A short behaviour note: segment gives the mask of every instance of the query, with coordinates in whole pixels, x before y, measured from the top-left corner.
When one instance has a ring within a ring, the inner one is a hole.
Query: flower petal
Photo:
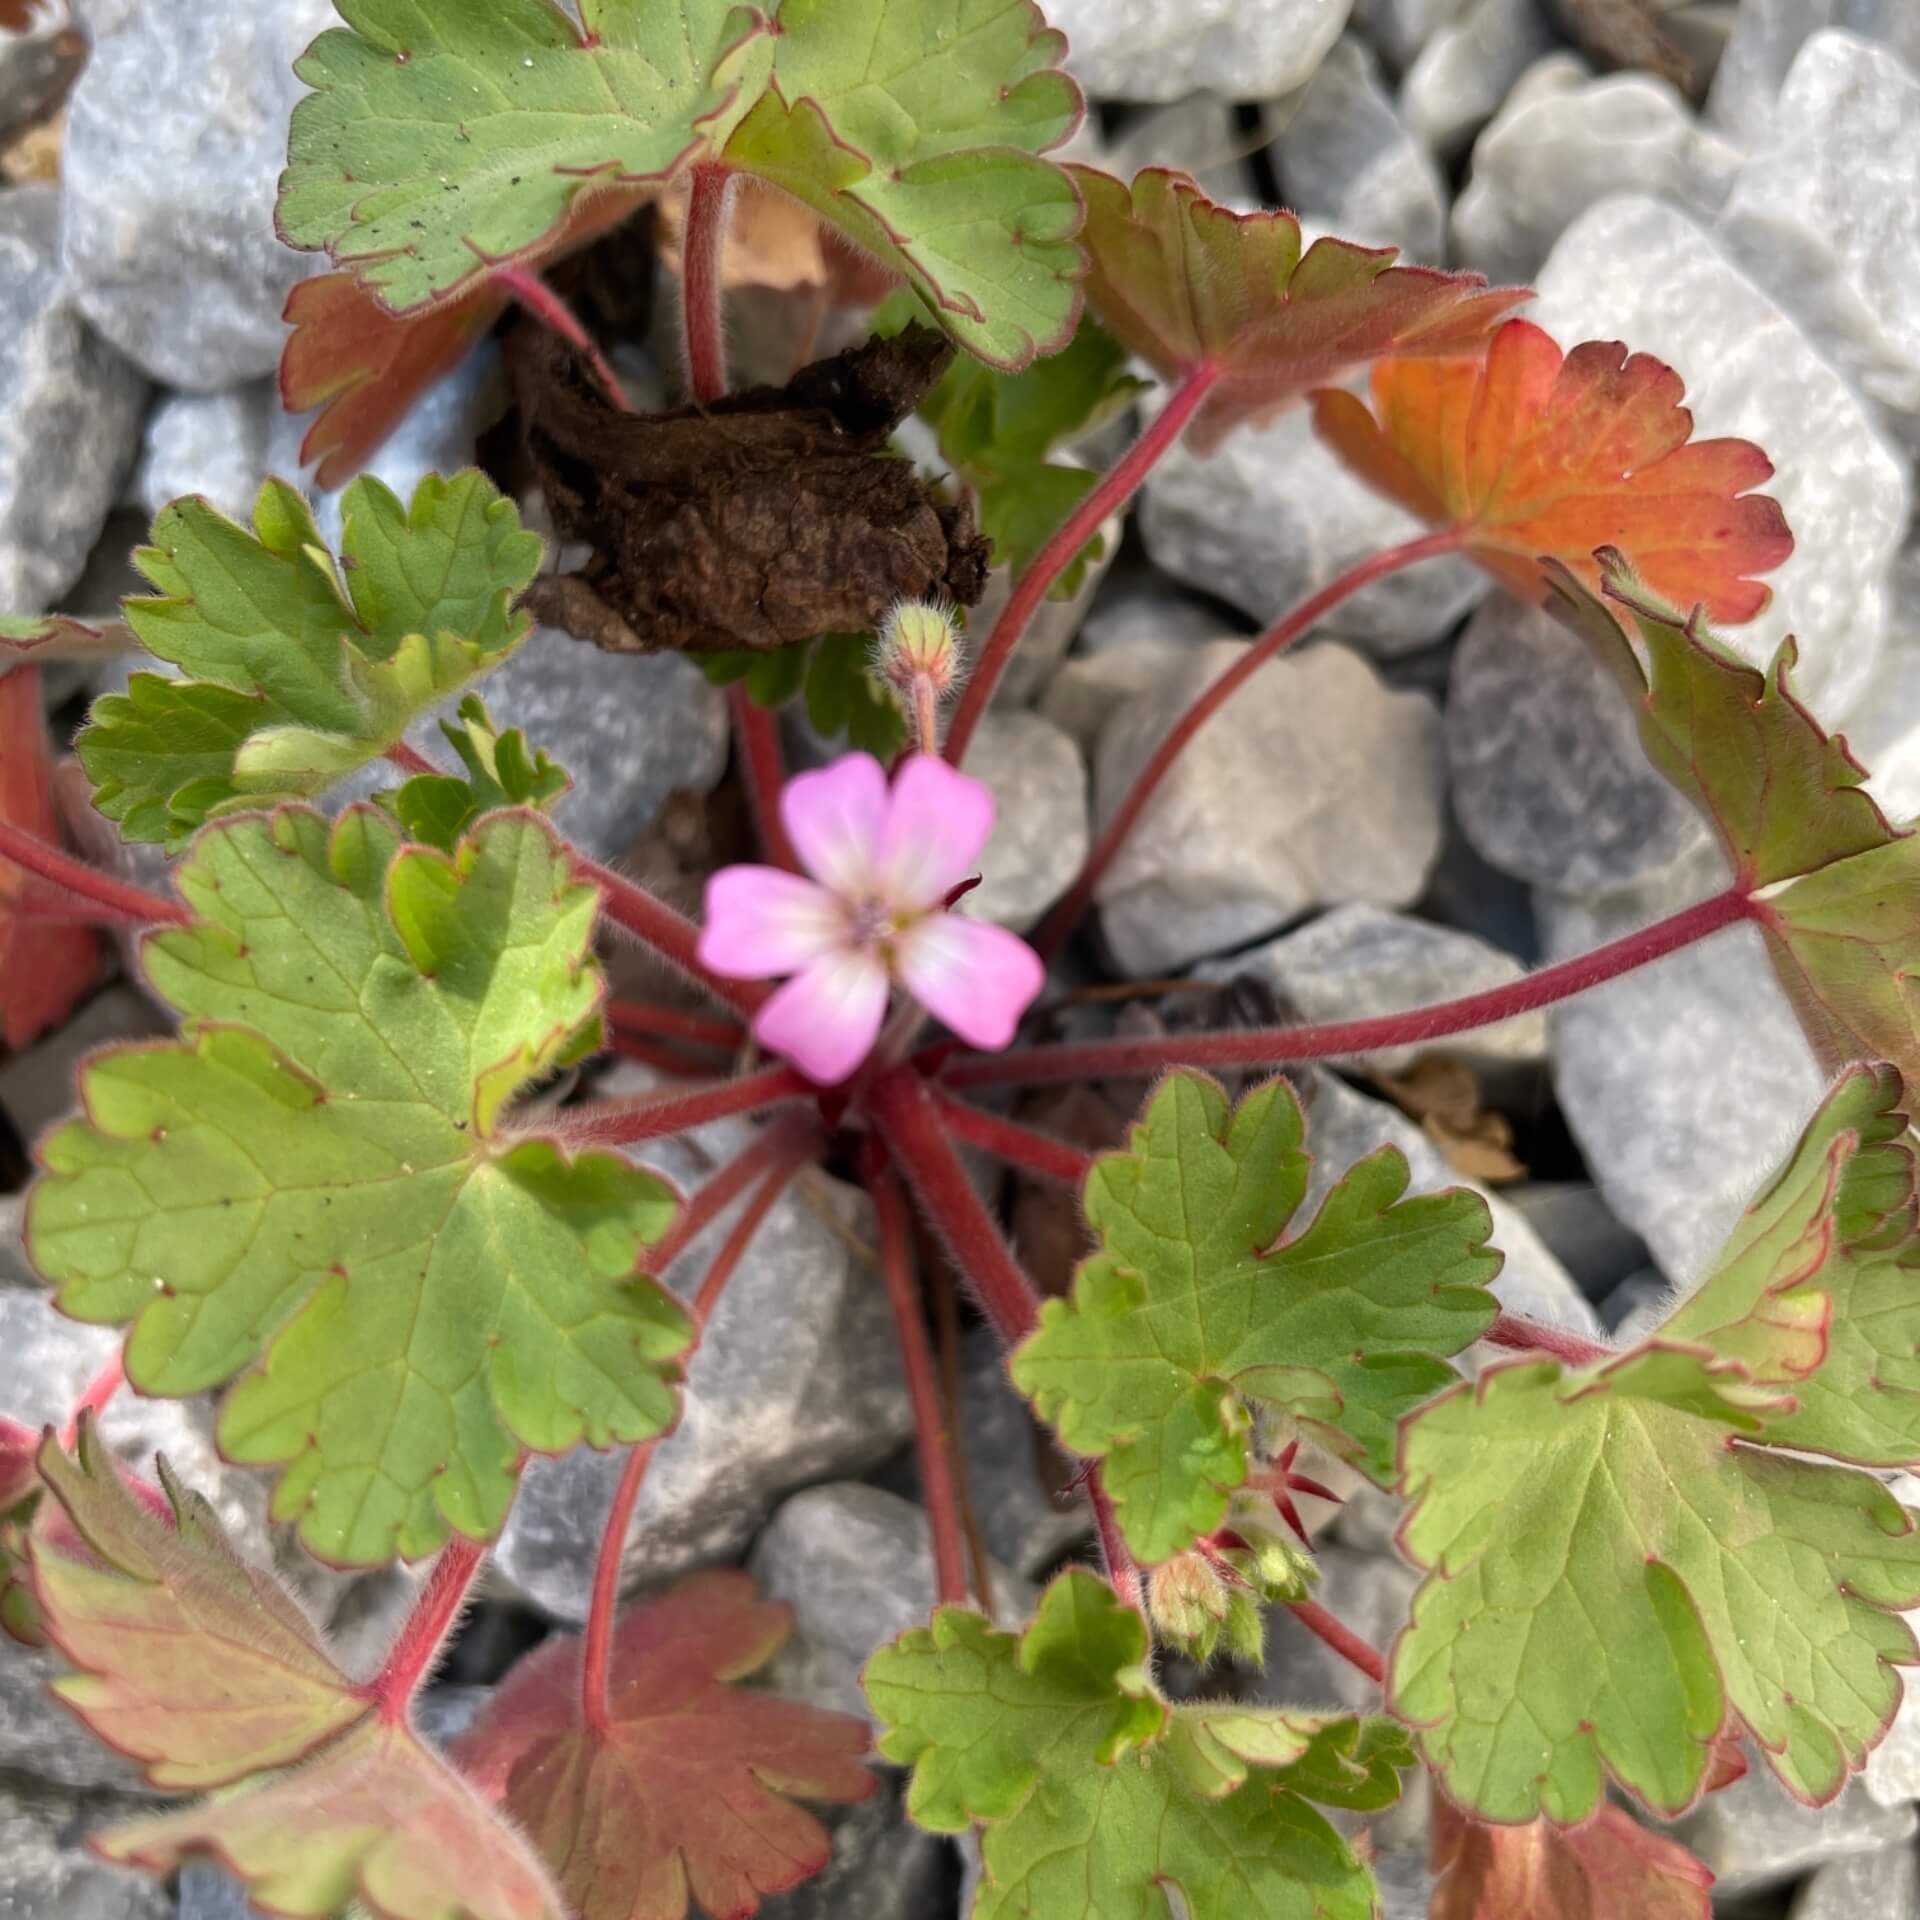
[[[914,997],[962,1039],[977,1047],[995,1051],[1008,1045],[1022,1016],[1044,985],[1045,973],[1039,957],[1021,938],[1003,929],[950,914],[933,914],[915,924],[895,944],[896,965],[901,980]]]
[[[763,1046],[785,1058],[818,1084],[832,1085],[846,1078],[865,1060],[879,1033],[887,1006],[889,983],[884,966],[871,951],[848,949],[820,959],[781,988],[758,1010],[752,1030]]]
[[[994,795],[985,784],[955,770],[936,755],[918,754],[907,761],[894,780],[885,826],[877,848],[876,875],[880,899],[896,913],[915,913],[941,905],[952,888],[971,874],[991,834],[995,815]]]
[[[886,774],[871,755],[852,752],[823,769],[799,774],[787,782],[780,795],[780,814],[801,863],[816,880],[846,900],[862,900],[874,892],[875,859],[888,814]]]
[[[793,973],[850,944],[850,929],[844,908],[831,892],[811,881],[769,866],[737,865],[717,871],[706,884],[704,922],[697,946],[698,959],[714,972],[730,979],[757,979]]]

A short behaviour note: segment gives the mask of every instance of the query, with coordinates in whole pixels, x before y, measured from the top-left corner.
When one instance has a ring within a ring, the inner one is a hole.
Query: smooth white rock
[[[1101,554],[1087,565],[1075,593],[1065,599],[1045,598],[1034,612],[994,691],[993,706],[1001,710],[1024,708],[1034,704],[1069,651],[1121,543],[1124,514],[1114,514],[1101,523]],[[967,612],[965,649],[975,656],[991,636],[1010,595],[1013,579],[1009,567],[996,566],[989,572],[981,600]]]
[[[1134,110],[1101,157],[1089,160],[1125,181],[1147,166],[1171,168],[1191,174],[1210,197],[1225,202],[1237,202],[1252,193],[1254,184],[1247,157],[1258,141],[1239,126],[1231,102],[1216,92],[1199,92],[1163,105]]]
[[[1707,119],[1751,151],[1761,152],[1770,140],[1773,109],[1797,54],[1808,38],[1824,29],[1837,29],[1886,45],[1920,73],[1920,8],[1911,0],[1741,0],[1731,35],[1716,72],[1705,110]]]
[[[1510,985],[1526,972],[1517,959],[1472,935],[1369,905],[1348,903],[1272,941],[1197,969],[1201,978],[1225,980],[1251,975],[1262,980],[1289,1004],[1289,1018],[1317,1024],[1384,1015]],[[1423,1052],[1438,1050],[1490,1066],[1542,1060],[1546,1053],[1545,1015],[1535,1011],[1465,1035],[1340,1057],[1334,1063],[1395,1075],[1405,1071]]]
[[[988,785],[997,804],[993,834],[978,863],[983,883],[966,897],[961,910],[968,916],[1025,932],[1071,884],[1089,851],[1088,771],[1081,747],[1057,725],[1037,712],[993,710],[984,717],[969,749],[966,771]]]
[[[1429,39],[1464,12],[1471,0],[1355,0],[1352,17],[1353,27],[1368,38],[1386,64],[1398,74],[1411,65]]]
[[[1445,166],[1461,155],[1529,66],[1553,50],[1557,40],[1537,0],[1472,0],[1468,8],[1433,34],[1408,70],[1401,86],[1400,106],[1408,124]]]
[[[1791,1797],[1761,1758],[1749,1751],[1749,1772],[1739,1780],[1708,1797],[1671,1829],[1671,1835],[1713,1871],[1718,1900],[1778,1886],[1826,1863],[1911,1843],[1919,1817],[1912,1806],[1879,1807],[1855,1781],[1827,1807],[1813,1808]],[[1907,1920],[1898,1910],[1851,1908],[1851,1920]]]
[[[273,442],[278,400],[272,381],[262,380],[209,393],[175,393],[162,396],[149,417],[144,448],[131,485],[136,502],[150,515],[185,495],[202,494],[229,517],[248,524],[258,490],[269,469],[269,450]]]
[[[1668,82],[1648,75],[1623,73],[1582,81],[1578,62],[1549,61],[1551,79],[1522,98],[1516,91],[1475,143],[1470,180],[1453,209],[1452,228],[1456,259],[1498,283],[1525,283],[1536,273],[1560,234],[1585,208],[1612,193],[1635,189],[1669,197],[1707,216],[1718,211],[1742,162],[1731,142],[1698,127],[1685,102]]]
[[[1067,66],[1091,96],[1144,101],[1171,101],[1203,89],[1230,99],[1262,100],[1275,97],[1303,84],[1344,28],[1352,0],[1193,0],[1171,7],[1162,0],[1048,0],[1046,22],[1068,36]]]
[[[1789,1920],[1909,1920],[1920,1911],[1920,1853],[1908,1839],[1868,1853],[1856,1854],[1820,1867],[1799,1892]]]
[[[1562,1111],[1612,1212],[1642,1237],[1667,1278],[1686,1286],[1704,1274],[1742,1212],[1782,1163],[1827,1088],[1753,927],[1738,925],[1551,1008],[1548,1017],[1555,1083]],[[1542,892],[1536,899],[1546,961],[1555,963],[1592,950],[1720,890],[1726,873],[1716,849],[1705,847],[1656,883],[1596,901],[1571,901]]]
[[[1143,634],[1125,643],[1067,660],[1049,687],[1039,711],[1090,754],[1111,715],[1124,704],[1146,694],[1178,669],[1194,644]]]
[[[1454,654],[1445,717],[1453,812],[1468,842],[1490,865],[1511,876],[1572,895],[1598,894],[1657,875],[1708,840],[1704,819],[1645,758],[1631,705],[1585,644],[1546,613],[1498,592],[1477,611]]]
[[[181,389],[210,390],[274,370],[286,330],[280,314],[291,287],[313,269],[317,256],[296,253],[277,238],[274,222],[275,189],[286,160],[290,111],[305,90],[291,67],[321,29],[339,24],[330,0],[197,0],[192,6],[152,6],[129,0],[86,0],[82,12],[92,51],[70,98],[62,165],[62,250],[78,304],[103,334],[152,376]]]
[[[80,577],[136,452],[147,385],[136,370],[88,325],[59,266],[55,232],[61,191],[50,183],[0,189],[0,452],[0,613],[31,614],[53,607]]]
[[[1792,65],[1772,118],[1770,135],[1741,172],[1719,220],[1718,235],[1743,266],[1781,302],[1868,397],[1887,409],[1906,436],[1920,438],[1920,290],[1913,268],[1920,251],[1920,76],[1890,50],[1836,31],[1808,38]]]
[[[1427,531],[1410,513],[1366,487],[1319,438],[1306,408],[1293,408],[1265,427],[1238,426],[1210,456],[1200,457],[1182,442],[1165,456],[1146,485],[1140,528],[1154,563],[1176,579],[1229,601],[1264,626],[1362,560]],[[1333,612],[1320,628],[1383,658],[1414,651],[1442,636],[1490,590],[1487,576],[1463,558],[1429,559],[1361,589]]]
[[[1797,541],[1793,555],[1767,577],[1775,598],[1766,612],[1723,635],[1747,660],[1764,665],[1788,631],[1800,637],[1799,689],[1825,722],[1840,724],[1872,674],[1887,622],[1889,565],[1905,534],[1912,494],[1904,466],[1876,428],[1872,412],[1778,305],[1724,255],[1706,230],[1675,207],[1644,195],[1621,195],[1591,207],[1561,237],[1541,274],[1533,319],[1562,343],[1617,339],[1672,364],[1685,382],[1697,439],[1734,435],[1757,442],[1777,467],[1765,490],[1779,501]]]
[[[1326,641],[1269,663],[1246,682],[1172,766],[1096,892],[1107,941],[1123,974],[1156,975],[1272,931],[1313,905],[1351,900],[1403,907],[1417,898],[1441,844],[1444,772],[1439,714],[1425,694],[1389,691],[1358,653]],[[1095,759],[1095,818],[1104,824],[1167,731],[1195,697],[1246,652],[1247,643],[1218,639],[1200,650],[1153,692],[1116,712],[1101,736]]]
[[[1344,239],[1370,246],[1396,246],[1408,262],[1444,263],[1447,191],[1430,153],[1404,122],[1365,43],[1350,33],[1335,44],[1300,95],[1267,108],[1264,119],[1274,139],[1283,202],[1294,211],[1324,223]]]

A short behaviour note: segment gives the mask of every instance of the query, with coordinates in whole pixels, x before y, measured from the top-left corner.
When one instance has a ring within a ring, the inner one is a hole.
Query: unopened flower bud
[[[1202,1663],[1211,1657],[1230,1612],[1230,1591],[1220,1572],[1199,1552],[1180,1553],[1152,1570],[1148,1584],[1148,1609],[1157,1637]]]
[[[938,699],[952,690],[959,676],[960,646],[953,607],[937,602],[901,600],[888,612],[879,632],[875,663],[885,680],[910,698],[924,689]]]

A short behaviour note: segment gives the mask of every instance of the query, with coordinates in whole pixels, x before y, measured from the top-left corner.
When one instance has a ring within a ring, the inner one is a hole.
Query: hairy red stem
[[[107,928],[135,928],[150,924],[150,916],[112,907],[40,883],[26,887],[0,908],[4,915],[18,925]]]
[[[1033,1288],[975,1190],[943,1126],[935,1102],[924,1082],[910,1070],[895,1068],[875,1082],[869,1099],[870,1112],[929,1220],[948,1243],[960,1274],[973,1288],[1004,1346],[1010,1347],[1026,1336],[1038,1321],[1038,1302]]]
[[[186,906],[109,876],[32,835],[11,822],[0,820],[0,858],[70,893],[139,924],[189,924],[194,917]]]
[[[652,1042],[615,1028],[608,1037],[609,1049],[620,1058],[633,1060],[671,1078],[701,1080],[711,1078],[717,1067],[710,1054],[693,1051],[684,1043]]]
[[[644,1270],[663,1277],[672,1265],[725,1209],[756,1179],[791,1156],[796,1164],[813,1154],[819,1141],[812,1123],[794,1117],[770,1127],[724,1166],[682,1204],[674,1223],[663,1238],[643,1252]]]
[[[1347,1627],[1321,1605],[1311,1601],[1289,1603],[1288,1610],[1319,1638],[1377,1685],[1385,1686],[1386,1671],[1383,1657],[1370,1643]]]
[[[1095,1467],[1088,1478],[1088,1489],[1108,1578],[1119,1596],[1137,1611],[1141,1610],[1139,1570],[1126,1544],[1099,1469]]]
[[[693,923],[644,887],[574,849],[576,869],[603,892],[605,916],[743,1015],[750,1015],[772,991],[762,983],[727,980],[709,971],[697,957],[698,930]]]
[[[1161,458],[1171,448],[1215,385],[1222,369],[1207,361],[1190,370],[1136,442],[1102,478],[1047,542],[1018,581],[972,669],[946,738],[945,758],[959,766],[1012,655],[1048,591],[1107,518],[1131,499]]]
[[[1752,915],[1750,896],[1735,887],[1582,956],[1536,971],[1508,985],[1406,1012],[1336,1023],[1183,1035],[1161,1039],[1059,1044],[954,1060],[941,1075],[945,1086],[1025,1085],[1106,1077],[1144,1077],[1175,1067],[1241,1068],[1293,1063],[1423,1043],[1478,1028],[1557,1003],[1695,943]]]
[[[736,684],[728,689],[729,709],[743,773],[762,851],[769,864],[793,872],[798,864],[780,812],[779,799],[785,778],[782,750],[775,716],[755,703],[743,685]]]
[[[583,1645],[582,1674],[582,1711],[584,1723],[602,1738],[611,1731],[611,1645],[618,1608],[619,1586],[626,1539],[638,1498],[661,1435],[631,1447],[603,1527]],[[768,1176],[716,1255],[690,1309],[699,1338],[758,1229],[804,1159],[804,1153],[793,1153],[789,1142],[788,1158]]]
[[[641,1035],[694,1042],[729,1053],[737,1051],[745,1037],[739,1027],[727,1021],[674,1008],[627,1000],[611,1000],[605,1008],[606,1017],[615,1028]]]
[[[1258,670],[1309,630],[1330,611],[1362,588],[1424,559],[1457,551],[1462,537],[1458,529],[1446,529],[1375,554],[1312,595],[1262,634],[1231,667],[1198,695],[1159,744],[1099,836],[1070,892],[1051,911],[1033,943],[1043,960],[1050,960],[1078,923],[1101,878],[1173,765],[1207,723]]]
[[[704,406],[720,399],[727,389],[721,261],[735,176],[729,169],[709,162],[693,166],[682,240],[682,327],[689,387],[695,401]]]
[[[384,750],[384,756],[388,761],[411,775],[441,776],[442,770],[407,742],[403,740],[394,743]]]
[[[485,1547],[457,1534],[440,1553],[415,1605],[375,1679],[362,1692],[377,1706],[382,1722],[395,1725],[405,1722],[416,1694],[434,1667],[484,1557]]]
[[[632,409],[620,381],[589,332],[568,304],[536,274],[524,267],[505,263],[492,266],[490,277],[511,294],[523,308],[580,354],[616,411],[629,413]]]
[[[86,1414],[99,1415],[114,1398],[125,1383],[124,1345],[118,1347],[85,1388],[75,1405],[64,1432],[63,1443],[70,1450],[76,1446],[81,1422]]]
[[[1044,1133],[971,1106],[935,1086],[934,1093],[943,1126],[954,1139],[980,1149],[1009,1164],[1078,1189],[1091,1166],[1092,1156]]]
[[[1489,1343],[1509,1350],[1545,1353],[1575,1368],[1612,1356],[1615,1350],[1571,1331],[1541,1323],[1503,1310],[1483,1337]]]
[[[553,1113],[528,1115],[522,1123],[526,1130],[549,1134],[576,1148],[588,1145],[625,1145],[671,1136],[716,1119],[762,1111],[786,1100],[801,1098],[816,1092],[812,1083],[790,1066],[773,1065],[748,1075],[691,1092],[644,1095],[591,1103]]]
[[[910,1224],[902,1189],[877,1149],[865,1170],[866,1185],[874,1203],[879,1233],[881,1270],[894,1320],[913,1417],[922,1491],[931,1528],[937,1598],[941,1604],[965,1605],[969,1596],[966,1546],[950,1449],[951,1443],[913,1265]]]

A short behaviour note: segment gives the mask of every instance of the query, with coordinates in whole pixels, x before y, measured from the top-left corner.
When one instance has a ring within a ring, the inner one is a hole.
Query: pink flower
[[[780,797],[781,817],[809,879],[757,864],[723,869],[709,880],[698,956],[714,973],[737,980],[793,975],[760,1009],[752,1025],[757,1039],[820,1084],[836,1084],[863,1063],[883,1025],[891,985],[896,981],[963,1040],[987,1050],[1005,1047],[1044,981],[1042,964],[1026,943],[1002,929],[960,918],[944,904],[952,890],[971,873],[993,827],[994,801],[987,787],[926,753],[907,760],[891,787],[876,759],[858,752],[788,782]]]

